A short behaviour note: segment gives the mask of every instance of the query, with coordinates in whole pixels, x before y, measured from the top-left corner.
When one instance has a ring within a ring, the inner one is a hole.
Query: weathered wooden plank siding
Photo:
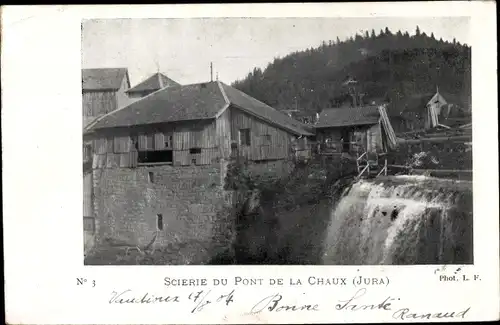
[[[289,156],[291,147],[291,135],[287,132],[271,125],[235,108],[231,108],[231,140],[238,143],[238,154],[250,160],[267,160],[284,159]],[[240,143],[240,129],[250,129],[250,146]]]
[[[176,127],[173,136],[173,156],[174,165],[192,165],[190,164],[203,165],[209,164],[219,156],[218,149],[217,124],[215,120],[208,123],[200,123],[190,126],[180,126]],[[200,153],[191,153],[191,149],[200,150]]]
[[[88,117],[96,117],[110,112],[118,108],[117,105],[116,94],[112,91],[84,91],[82,95],[83,97],[83,116]]]
[[[188,150],[194,148],[214,148],[218,146],[218,143],[216,127],[216,123],[217,122],[213,121],[209,123],[200,123],[192,125],[178,126],[174,129],[173,148],[175,150]]]
[[[167,125],[154,128],[149,131],[127,129],[118,131],[111,135],[102,135],[94,140],[94,144],[95,150],[93,160],[93,168],[137,167],[138,161],[138,151],[155,151],[172,150],[172,161],[173,165],[181,166],[190,165],[206,165],[217,161],[220,155],[216,120],[207,122],[190,125],[175,126]]]
[[[87,173],[84,175],[83,184],[83,216],[85,217],[89,217],[93,216],[92,197],[92,185],[93,187],[92,178],[92,173]]]
[[[371,152],[379,152],[383,150],[382,141],[382,134],[380,124],[376,124],[372,126],[367,130],[367,150]]]
[[[217,144],[219,148],[220,155],[225,158],[229,158],[231,151],[231,109],[227,109],[216,121],[216,136]]]

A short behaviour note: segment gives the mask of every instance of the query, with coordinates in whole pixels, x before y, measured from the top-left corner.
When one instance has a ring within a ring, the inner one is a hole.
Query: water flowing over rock
[[[463,264],[472,263],[472,183],[423,177],[385,177],[377,180],[359,180],[346,190],[337,204],[333,204],[330,221],[323,245],[322,264],[358,265],[393,264]]]

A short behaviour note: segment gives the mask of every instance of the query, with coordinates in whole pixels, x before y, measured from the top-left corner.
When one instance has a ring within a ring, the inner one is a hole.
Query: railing
[[[367,152],[365,152],[357,158],[357,161],[361,160],[363,157],[367,155]]]
[[[360,178],[364,173],[364,172],[368,170],[369,173],[369,165],[367,164],[364,168],[358,175],[357,177]]]
[[[384,162],[384,167],[382,169],[377,175],[377,177],[381,175],[383,172],[385,177],[386,175],[387,177],[387,167],[388,169],[387,160],[386,158]]]

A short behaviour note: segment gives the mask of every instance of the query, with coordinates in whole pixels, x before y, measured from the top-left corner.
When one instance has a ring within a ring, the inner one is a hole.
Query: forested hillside
[[[441,91],[456,95],[466,103],[471,93],[471,48],[454,41],[450,42],[435,39],[434,34],[426,35],[417,28],[415,35],[411,36],[406,32],[393,33],[387,28],[376,34],[374,30],[364,35],[356,35],[345,41],[335,40],[325,41],[321,46],[290,54],[282,58],[277,58],[263,71],[257,67],[243,80],[234,82],[233,86],[262,101],[278,109],[289,109],[293,108],[313,112],[318,111],[326,107],[336,107],[345,96],[347,90],[341,84],[349,76],[357,80],[359,90],[365,93],[364,101],[369,102],[374,99],[383,100],[393,100],[411,95],[435,91],[437,85]]]

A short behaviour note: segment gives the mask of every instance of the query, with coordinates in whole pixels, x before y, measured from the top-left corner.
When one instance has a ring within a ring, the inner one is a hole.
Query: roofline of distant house
[[[82,68],[81,71],[86,70],[103,70],[105,69],[110,70],[114,70],[121,69],[125,70],[125,76],[127,79],[127,85],[129,89],[131,88],[130,79],[129,75],[128,68],[121,67],[117,67],[115,68]],[[82,91],[116,91],[120,89],[122,87],[114,88],[83,88],[82,86]]]
[[[104,118],[126,108],[151,96],[163,89],[159,89],[159,90],[153,92],[145,96],[134,102],[110,112],[103,115],[99,117],[84,128],[84,133],[90,133],[94,130],[92,130],[96,124]],[[101,128],[97,128],[99,129],[114,128],[112,127],[103,127]],[[121,126],[117,126],[115,127],[119,127]]]
[[[152,91],[150,90],[156,91],[167,87],[171,87],[175,86],[180,85],[179,83],[173,80],[164,74],[160,72],[156,72],[133,87],[130,87],[129,85],[129,89],[124,92],[129,93],[141,93],[147,91]],[[146,89],[138,90],[134,88],[136,88],[146,81],[148,80],[155,75],[160,75],[168,79],[170,81],[168,82],[173,82],[174,84],[167,85],[162,88],[161,87],[157,89],[152,88],[150,89]]]
[[[380,122],[380,118],[375,122],[366,123],[368,122],[351,123],[347,124],[329,125],[324,125],[316,126],[318,125],[313,125],[313,128],[317,129],[332,128],[348,127],[353,126],[372,125],[378,124]]]

